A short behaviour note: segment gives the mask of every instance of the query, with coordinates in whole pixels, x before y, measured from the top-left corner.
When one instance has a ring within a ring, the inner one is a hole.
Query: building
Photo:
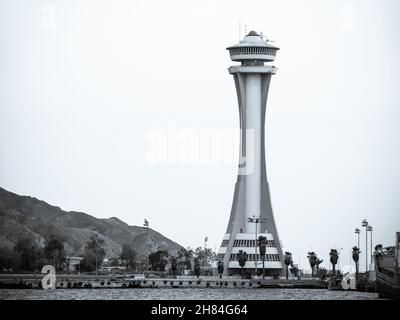
[[[241,132],[238,174],[230,217],[227,229],[218,253],[218,258],[223,260],[225,273],[230,275],[240,272],[240,267],[236,256],[240,250],[247,252],[248,259],[244,267],[247,270],[260,272],[262,265],[262,260],[259,253],[258,244],[258,237],[261,235],[267,238],[267,245],[265,259],[265,272],[267,276],[285,275],[283,253],[273,215],[268,182],[266,173],[264,132],[265,122],[266,104],[271,76],[276,73],[277,68],[263,63],[273,61],[279,48],[272,45],[260,35],[252,31],[238,44],[227,48],[229,51],[231,60],[242,64],[229,67],[229,72],[233,75],[236,87],[239,107],[239,115]]]
[[[72,271],[80,271],[80,264],[83,259],[83,257],[69,256],[65,257],[65,258],[67,270]]]

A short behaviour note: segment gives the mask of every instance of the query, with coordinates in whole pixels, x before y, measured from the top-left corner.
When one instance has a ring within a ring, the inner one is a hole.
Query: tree
[[[198,259],[199,258],[195,258],[194,263],[194,270],[195,274],[197,277],[198,280],[201,272],[201,270],[200,263]]]
[[[220,279],[222,279],[222,275],[224,271],[224,265],[223,261],[219,260],[217,264],[218,272],[220,276]]]
[[[291,264],[291,268],[290,270],[291,274],[298,278],[299,280],[300,278],[300,276],[299,271],[300,271],[297,266],[298,265]]]
[[[104,239],[100,238],[97,234],[93,234],[90,238],[85,247],[84,252],[84,258],[81,263],[81,269],[88,271],[96,270],[96,275],[99,267],[100,267],[105,256],[104,243],[105,243]]]
[[[374,256],[376,262],[383,254],[383,246],[382,244],[377,244],[375,247],[375,249]],[[360,252],[361,254],[361,251]]]
[[[338,262],[339,254],[337,250],[335,249],[331,249],[330,254],[329,252],[330,257],[330,261],[332,264],[333,271],[333,275],[337,276],[336,275],[336,270],[335,270],[337,262]]]
[[[267,238],[263,236],[259,236],[258,242],[260,254],[262,258],[263,266],[263,279],[265,279],[265,256],[266,252]]]
[[[33,239],[25,238],[18,241],[14,249],[17,254],[18,252],[20,264],[19,267],[21,270],[25,270],[30,271],[34,270],[41,264],[42,260],[42,250],[38,247]]]
[[[289,252],[285,252],[284,258],[284,262],[286,266],[286,279],[288,280],[289,269],[289,265],[292,265],[293,263],[292,254]]]
[[[323,259],[321,259],[317,258],[315,265],[316,265],[317,273],[317,277],[321,277],[320,272],[319,274],[320,269],[319,265],[323,262]]]
[[[317,255],[313,252],[308,252],[307,258],[308,258],[310,266],[311,266],[312,275],[312,279],[314,276],[314,268],[316,264],[317,259]]]
[[[182,270],[184,270],[186,266],[186,249],[182,248],[178,251],[178,256],[177,260],[179,275],[182,275]]]
[[[361,252],[357,246],[354,246],[352,249],[352,257],[356,265],[356,283],[357,283],[359,276],[359,255]]]
[[[194,251],[189,246],[184,252],[185,261],[185,265],[186,269],[191,270],[192,268],[192,260],[194,256]]]
[[[194,252],[194,256],[198,259],[201,266],[209,268],[211,265],[211,261],[215,260],[216,254],[212,249],[209,248],[197,247]]]
[[[176,271],[178,266],[177,265],[177,261],[176,257],[172,256],[171,259],[171,266],[172,276],[175,276]]]
[[[166,258],[168,257],[168,251],[164,250],[159,250],[155,252],[152,252],[149,256],[149,262],[151,266],[152,270],[157,271],[165,271],[165,267],[167,263],[168,262]]]
[[[62,268],[62,264],[64,259],[64,247],[63,243],[59,238],[54,235],[51,235],[46,241],[45,243],[44,252],[45,257],[48,259],[48,263],[53,265],[54,266],[56,270],[60,270]]]
[[[121,253],[120,258],[125,264],[128,269],[131,270],[135,267],[136,252],[131,246],[124,244],[121,248]]]
[[[11,248],[6,246],[1,246],[0,249],[0,272],[4,270],[6,271],[15,270],[18,268],[19,262],[19,257],[17,253]]]
[[[328,270],[325,268],[320,268],[319,271],[319,273],[321,280],[324,280],[328,274]]]
[[[245,251],[241,250],[240,249],[237,255],[238,262],[241,268],[241,274],[242,278],[243,276],[244,267],[247,261],[248,257],[247,253]]]

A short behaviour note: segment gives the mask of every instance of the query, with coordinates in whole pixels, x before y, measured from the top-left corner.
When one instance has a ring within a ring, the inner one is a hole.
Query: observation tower
[[[285,275],[283,252],[273,215],[266,171],[265,154],[265,123],[266,105],[271,77],[278,70],[273,66],[264,63],[274,61],[276,54],[279,49],[254,31],[250,31],[239,44],[228,47],[231,60],[241,64],[229,67],[229,72],[233,75],[236,87],[239,109],[240,129],[241,127],[239,165],[230,217],[227,229],[218,253],[218,258],[224,262],[224,272],[229,275],[240,273],[240,267],[237,254],[241,250],[247,252],[247,261],[244,268],[250,271],[262,272],[262,260],[258,246],[258,236],[266,236],[265,272],[266,276]]]

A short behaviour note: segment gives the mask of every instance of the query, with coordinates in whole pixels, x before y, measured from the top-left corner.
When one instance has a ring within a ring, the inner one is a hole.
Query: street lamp
[[[356,233],[358,237],[358,248],[360,248],[360,236],[361,230],[357,228],[354,230],[355,235]]]
[[[338,270],[340,270],[340,262],[341,250],[342,252],[343,248],[338,249],[336,246],[335,247],[338,251],[339,252],[338,259]]]
[[[147,227],[147,248],[148,246],[146,261],[146,266],[148,272],[149,270],[149,254],[150,250],[149,237],[149,223],[146,218],[145,220],[144,218],[144,222],[143,226]]]
[[[365,227],[366,229],[366,264],[365,271],[368,271],[368,241],[367,237],[368,239],[368,234],[367,230],[368,226],[368,222],[365,218],[362,222],[362,227]]]
[[[370,264],[372,264],[373,258],[372,243],[372,235],[373,227],[370,225],[368,225],[366,231],[370,231],[370,243],[371,259]]]
[[[257,244],[258,240],[257,235],[257,224],[259,223],[263,223],[267,220],[265,218],[261,218],[261,216],[257,216],[257,218],[254,214],[253,217],[250,217],[247,219],[249,223],[254,223],[256,224],[255,229],[255,272],[257,275],[257,265],[258,261],[257,256]]]

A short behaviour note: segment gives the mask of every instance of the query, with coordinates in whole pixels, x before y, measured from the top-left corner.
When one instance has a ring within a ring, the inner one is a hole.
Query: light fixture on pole
[[[365,218],[362,222],[362,227],[365,227],[366,229],[366,262],[365,271],[368,271],[368,234],[367,230],[368,226],[368,222]]]
[[[371,257],[370,264],[374,263],[373,262],[373,257],[372,242],[372,235],[373,227],[370,225],[368,225],[366,230],[369,231],[370,231],[370,247]]]
[[[338,259],[338,270],[340,270],[340,262],[341,250],[342,252],[343,248],[341,248],[337,251],[339,252]],[[338,248],[336,247],[335,247],[336,249]]]
[[[355,234],[357,234],[358,240],[358,246],[357,246],[359,250],[360,246],[360,236],[361,230],[358,228],[357,227],[354,231]]]
[[[149,256],[150,252],[149,235],[149,223],[147,219],[144,219],[144,223],[143,226],[147,227],[147,247],[148,247],[146,259],[146,268],[148,272],[149,270]]]

